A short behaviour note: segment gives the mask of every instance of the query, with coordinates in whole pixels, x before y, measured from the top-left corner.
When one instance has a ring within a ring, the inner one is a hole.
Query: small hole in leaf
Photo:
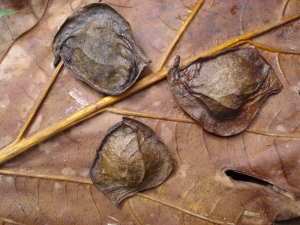
[[[300,224],[300,217],[298,217],[296,218],[287,220],[279,221],[275,221],[274,225],[296,225]]]
[[[228,170],[225,172],[227,176],[232,178],[233,180],[240,181],[249,182],[265,186],[268,186],[269,183],[260,179],[247,175],[233,171],[234,170]]]

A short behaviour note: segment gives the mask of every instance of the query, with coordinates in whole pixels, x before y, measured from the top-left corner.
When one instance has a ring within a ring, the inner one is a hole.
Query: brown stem
[[[35,116],[43,102],[45,98],[49,92],[60,71],[63,66],[63,62],[61,61],[56,68],[50,80],[47,85],[43,90],[42,94],[41,95],[35,104],[27,120],[24,124],[19,134],[13,144],[20,142],[23,139],[25,134],[33,120]]]
[[[108,96],[101,99],[95,103],[91,104],[80,110],[76,112],[67,118],[60,121],[44,129],[28,138],[21,140],[20,142],[14,143],[1,150],[0,155],[0,164],[1,164],[32,147],[39,143],[56,134],[82,121],[103,111],[103,109],[112,104],[132,94],[165,78],[167,73],[167,69],[164,69],[159,72],[151,74],[141,80],[134,85],[131,89],[124,93],[118,96]]]
[[[158,65],[158,67],[157,71],[161,70],[169,57],[170,54],[179,40],[183,33],[194,17],[199,10],[202,5],[204,1],[205,0],[199,0],[196,4],[193,9],[184,22],[184,23],[180,28],[177,33],[175,37],[172,41],[168,48],[163,55]]]
[[[295,14],[295,15],[285,18],[281,18],[271,23],[265,25],[257,29],[240,36],[235,37],[209,50],[196,55],[180,63],[180,66],[186,65],[187,63],[195,60],[199,58],[200,57],[205,57],[210,56],[214,54],[227,48],[233,47],[241,44],[245,42],[246,41],[261,35],[268,31],[269,31],[287,23],[288,23],[300,18],[300,14]]]

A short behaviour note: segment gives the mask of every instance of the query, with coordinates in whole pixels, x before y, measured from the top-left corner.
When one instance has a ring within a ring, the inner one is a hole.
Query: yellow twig
[[[196,14],[202,5],[204,1],[205,0],[199,0],[191,12],[188,16],[183,25],[181,26],[172,42],[171,43],[168,48],[163,55],[162,58],[159,63],[157,68],[158,71],[162,69],[165,63],[168,58],[174,47],[177,43],[181,36]]]
[[[278,27],[287,23],[295,20],[299,18],[300,18],[300,14],[295,14],[295,15],[285,18],[281,18],[277,20],[262,27],[237,37],[235,37],[211,49],[196,55],[186,60],[181,62],[180,65],[181,66],[187,65],[190,62],[195,60],[200,57],[205,57],[210,56],[227,48],[233,47],[239,45],[243,43],[247,40],[249,40],[265,33],[266,32]]]
[[[19,134],[16,139],[13,143],[14,144],[19,142],[23,139],[25,134],[34,118],[39,109],[45,98],[49,92],[60,71],[63,66],[63,61],[61,61],[56,68],[50,80],[47,85],[43,90],[42,94],[41,95],[35,104],[27,120],[24,124]]]
[[[269,52],[273,52],[281,54],[287,54],[300,55],[300,52],[299,51],[289,50],[284,50],[277,48],[270,47],[268,46],[259,44],[254,42],[250,40],[248,40],[244,41],[244,42],[254,46],[259,49],[261,49]]]
[[[103,111],[112,113],[117,114],[119,114],[127,116],[134,116],[139,117],[150,118],[154,119],[172,121],[176,122],[193,123],[197,123],[196,121],[191,118],[182,118],[167,116],[162,115],[145,113],[118,109],[112,107],[108,107],[104,110]]]
[[[67,118],[60,121],[29,137],[22,140],[20,142],[14,143],[8,146],[0,151],[0,164],[1,164],[32,147],[37,144],[54,135],[84,120],[101,112],[105,108],[110,105],[132,94],[165,78],[167,73],[167,69],[164,69],[159,72],[151,74],[144,78],[138,82],[130,89],[124,93],[118,96],[108,96],[103,98],[95,103],[91,104],[80,110],[76,112]]]

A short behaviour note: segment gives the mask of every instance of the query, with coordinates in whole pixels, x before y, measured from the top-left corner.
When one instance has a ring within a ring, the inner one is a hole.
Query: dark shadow
[[[300,225],[300,217],[298,217],[296,218],[282,221],[274,222],[274,225]]]
[[[249,182],[265,186],[267,186],[269,183],[263,180],[247,175],[237,172],[236,172],[232,170],[228,170],[224,172],[226,173],[226,175],[230,177],[234,180],[238,181]]]

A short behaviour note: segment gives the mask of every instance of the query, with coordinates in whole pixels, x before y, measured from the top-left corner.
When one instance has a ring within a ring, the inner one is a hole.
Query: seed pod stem
[[[174,61],[173,67],[176,68],[178,68],[180,63],[180,57],[181,56],[177,55]]]

